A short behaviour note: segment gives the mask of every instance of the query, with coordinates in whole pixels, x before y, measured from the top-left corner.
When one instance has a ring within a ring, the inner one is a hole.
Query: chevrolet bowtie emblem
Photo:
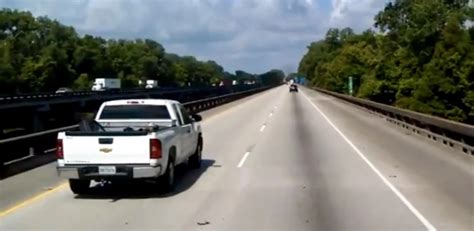
[[[108,153],[112,151],[112,149],[110,148],[102,148],[98,150],[101,152]]]

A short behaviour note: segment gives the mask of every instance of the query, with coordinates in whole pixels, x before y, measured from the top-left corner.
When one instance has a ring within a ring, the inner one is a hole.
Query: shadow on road
[[[211,167],[221,167],[219,166],[214,166],[215,160],[203,159],[202,164],[200,169],[191,169],[185,164],[176,167],[176,184],[175,188],[172,192],[166,193],[161,189],[160,185],[153,181],[121,181],[104,184],[98,184],[90,188],[89,194],[77,195],[75,199],[112,199],[112,203],[122,199],[133,199],[156,198],[164,198],[173,196],[185,191],[192,187],[206,170]]]

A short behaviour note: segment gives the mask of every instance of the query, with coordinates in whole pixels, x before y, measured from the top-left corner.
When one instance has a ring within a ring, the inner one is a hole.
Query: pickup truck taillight
[[[62,139],[58,139],[56,143],[56,157],[59,159],[63,159],[64,155],[63,150],[63,141]]]
[[[150,159],[160,159],[162,156],[162,149],[160,140],[156,139],[150,139]]]

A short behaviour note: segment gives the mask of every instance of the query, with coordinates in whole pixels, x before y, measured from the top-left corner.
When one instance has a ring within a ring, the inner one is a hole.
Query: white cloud
[[[384,6],[389,0],[331,0],[333,10],[330,15],[330,25],[339,27],[342,26],[346,27],[347,26],[352,27],[359,30],[373,26],[372,25],[373,19],[375,15],[378,11],[382,10]]]
[[[351,26],[358,30],[371,27],[373,15],[389,0],[0,0],[0,6],[30,10],[36,15],[48,15],[66,24],[72,25],[81,33],[87,33],[112,38],[152,38],[163,44],[168,51],[178,53],[183,55],[187,54],[206,59],[214,59],[228,70],[243,69],[254,72],[261,72],[274,68],[296,67],[307,46],[311,42],[321,38],[329,27]]]

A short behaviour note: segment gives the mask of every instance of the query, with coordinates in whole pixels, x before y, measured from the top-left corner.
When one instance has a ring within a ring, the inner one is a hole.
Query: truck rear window
[[[100,119],[160,119],[171,119],[170,115],[166,106],[160,105],[116,105],[112,106],[105,106],[102,111],[100,115]]]

